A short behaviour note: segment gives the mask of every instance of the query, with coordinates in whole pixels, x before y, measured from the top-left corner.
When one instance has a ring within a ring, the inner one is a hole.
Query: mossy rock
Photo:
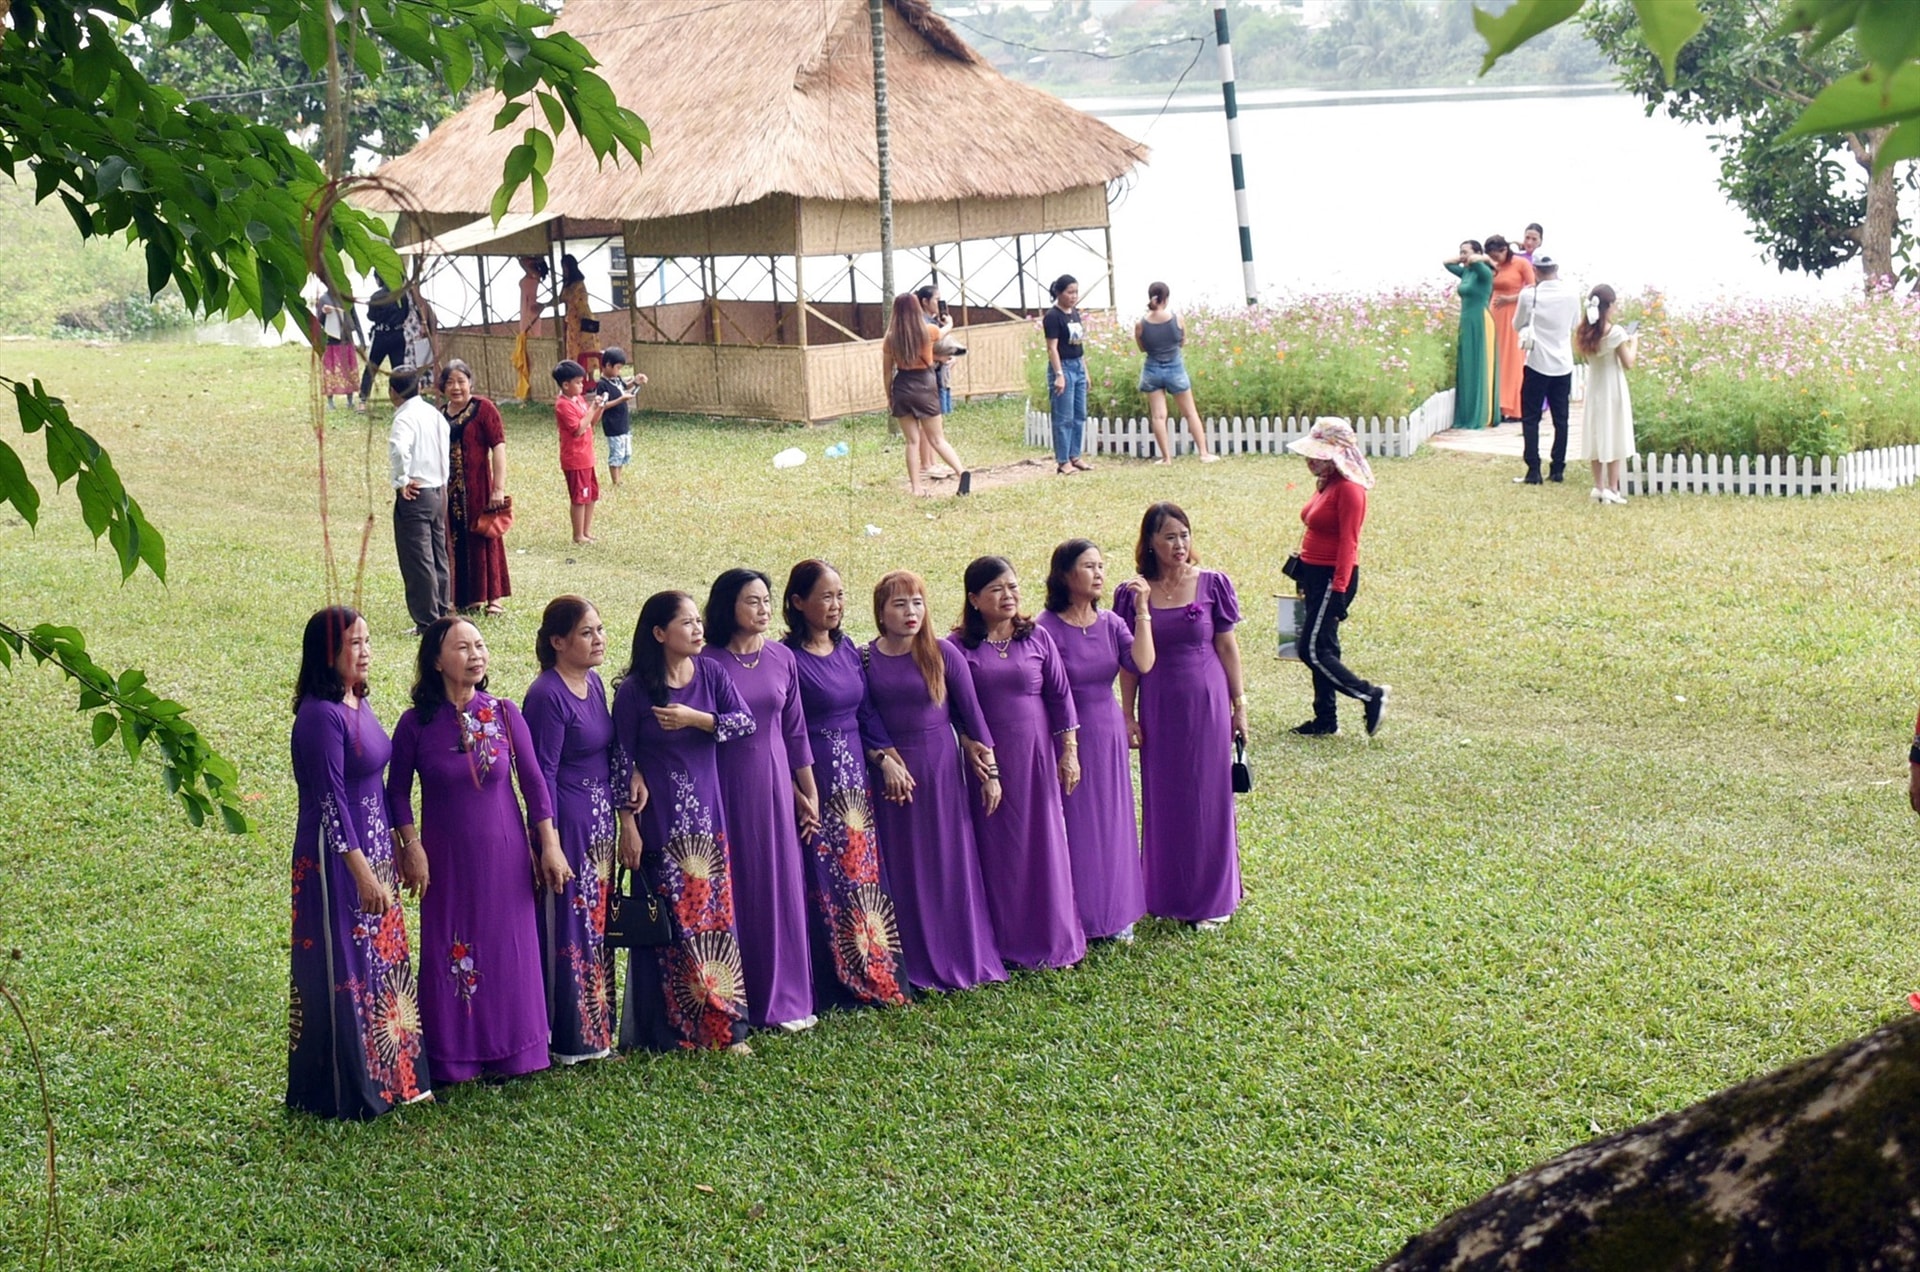
[[[1379,1272],[1663,1272],[1687,1269],[1920,1269],[1920,1016],[1908,1016],[1838,1048],[1721,1092],[1687,1109],[1583,1145],[1514,1178],[1410,1241]]]

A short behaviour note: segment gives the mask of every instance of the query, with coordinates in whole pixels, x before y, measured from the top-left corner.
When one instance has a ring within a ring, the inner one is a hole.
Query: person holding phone
[[[1077,305],[1081,289],[1072,275],[1062,275],[1048,287],[1054,301],[1042,321],[1049,363],[1048,381],[1056,475],[1068,475],[1093,468],[1082,456],[1087,416],[1088,380],[1084,360],[1085,320]]]
[[[1617,303],[1616,291],[1604,283],[1593,286],[1585,302],[1583,320],[1574,337],[1574,346],[1588,362],[1582,449],[1592,468],[1593,484],[1590,499],[1607,504],[1623,504],[1627,501],[1622,489],[1625,460],[1636,454],[1631,400],[1626,375],[1637,355],[1637,330],[1615,324],[1612,316]]]

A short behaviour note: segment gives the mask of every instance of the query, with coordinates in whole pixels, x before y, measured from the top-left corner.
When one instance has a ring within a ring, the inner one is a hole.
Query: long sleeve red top
[[[1358,544],[1367,509],[1367,491],[1363,486],[1336,473],[1304,506],[1301,517],[1306,529],[1300,551],[1301,559],[1310,564],[1335,567],[1331,590],[1342,593],[1348,590],[1358,557]]]

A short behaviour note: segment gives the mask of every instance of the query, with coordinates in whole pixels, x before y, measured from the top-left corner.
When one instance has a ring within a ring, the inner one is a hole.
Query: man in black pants
[[[390,398],[395,409],[389,440],[390,476],[395,495],[393,514],[395,546],[415,635],[452,610],[445,487],[449,474],[450,429],[445,417],[432,404],[419,396],[419,373],[402,368],[389,375]]]
[[[1551,413],[1554,431],[1548,480],[1562,483],[1567,456],[1569,405],[1573,366],[1572,335],[1577,322],[1580,301],[1573,288],[1558,278],[1558,266],[1550,256],[1542,254],[1534,261],[1537,283],[1521,292],[1515,316],[1516,327],[1524,332],[1531,326],[1531,344],[1527,352],[1521,391],[1525,474],[1514,479],[1516,484],[1542,484],[1539,433],[1543,407]]]
[[[375,373],[375,368],[383,363],[392,371],[408,364],[409,360],[404,326],[411,309],[411,303],[404,289],[396,291],[382,281],[383,285],[368,301],[368,312],[372,333],[360,394],[362,407],[367,403]]]

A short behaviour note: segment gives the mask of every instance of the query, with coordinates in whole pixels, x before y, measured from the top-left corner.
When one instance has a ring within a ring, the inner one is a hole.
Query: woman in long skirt
[[[1128,584],[1137,607],[1132,627],[1098,605],[1105,588],[1105,562],[1098,548],[1086,539],[1073,539],[1059,545],[1053,553],[1046,588],[1046,609],[1035,621],[1051,636],[1064,661],[1079,724],[1080,783],[1063,801],[1077,910],[1088,938],[1132,942],[1134,923],[1145,911],[1139,835],[1135,817],[1128,730],[1113,688],[1120,672],[1151,671],[1154,661],[1152,630],[1142,599],[1146,585],[1137,580]]]
[[[536,759],[548,785],[561,848],[574,877],[563,889],[544,895],[537,911],[552,1060],[563,1065],[604,1058],[612,1051],[616,1014],[613,951],[603,943],[618,835],[616,808],[628,799],[628,771],[624,756],[615,744],[607,693],[595,668],[605,660],[605,633],[599,614],[586,599],[566,594],[548,603],[536,639],[536,659],[542,669],[522,701]]]
[[[1176,505],[1158,502],[1147,509],[1136,548],[1136,565],[1148,588],[1147,603],[1156,654],[1152,670],[1138,676],[1122,675],[1123,713],[1133,720],[1137,696],[1142,798],[1142,847],[1146,905],[1149,914],[1189,922],[1201,930],[1218,929],[1237,909],[1242,894],[1231,776],[1234,737],[1246,735],[1246,719],[1236,627],[1240,617],[1234,586],[1223,572],[1200,569],[1187,515]],[[1140,599],[1132,588],[1119,591],[1113,611],[1131,627],[1136,623]]]
[[[801,831],[818,824],[818,802],[794,656],[788,648],[766,638],[773,611],[769,579],[758,571],[731,568],[714,581],[705,610],[706,643],[700,656],[727,677],[755,720],[755,731],[719,751],[718,768],[732,866],[736,926],[744,971],[750,1028],[798,1031],[816,1024]]]
[[[814,830],[802,837],[808,873],[809,923],[816,1008],[898,1004],[907,1001],[896,913],[883,875],[866,760],[872,755],[884,766],[900,760],[867,698],[861,655],[841,630],[846,595],[840,574],[824,561],[806,560],[791,569],[784,592],[783,613],[788,629],[783,641],[795,658],[820,809]]]
[[[412,706],[398,721],[387,789],[387,811],[401,839],[400,871],[403,882],[421,888],[421,1007],[427,1052],[436,1081],[461,1082],[482,1076],[509,1077],[548,1068],[548,1027],[536,919],[536,884],[558,892],[572,877],[553,826],[551,802],[523,717],[511,701],[487,694],[488,651],[478,629],[461,618],[441,618],[420,639]],[[421,828],[416,833],[412,799],[416,775],[421,789]],[[529,847],[529,824],[540,842],[537,854]],[[526,813],[513,793],[516,776]]]
[[[881,758],[877,775],[882,798],[875,811],[887,881],[897,911],[907,979],[918,989],[952,991],[1007,979],[995,941],[969,808],[966,766],[956,734],[956,726],[975,748],[985,770],[994,771],[993,736],[982,715],[968,667],[953,646],[932,636],[925,581],[910,571],[893,571],[878,581],[874,593],[875,621],[881,635],[866,649],[867,693],[898,759]],[[983,782],[980,797],[996,808],[1002,794],[997,777]]]
[[[476,528],[482,515],[506,505],[506,441],[503,421],[492,401],[472,394],[472,372],[465,362],[454,358],[440,371],[436,384],[444,396],[449,432],[449,465],[447,491],[450,572],[455,608],[462,610],[484,605],[487,615],[503,613],[500,602],[512,594],[503,536],[489,536]]]
[[[620,1029],[621,1046],[660,1050],[725,1048],[746,1054],[747,1002],[735,921],[727,819],[722,804],[717,752],[720,746],[755,732],[755,720],[724,671],[698,656],[704,645],[704,627],[693,599],[680,591],[653,594],[643,605],[636,624],[628,666],[616,688],[613,709],[616,739],[634,765],[633,801],[638,805],[643,851],[642,871],[650,888],[668,904],[675,940],[655,951],[635,950],[630,958]]]
[[[292,867],[292,924],[287,1105],[326,1117],[371,1118],[398,1104],[431,1098],[429,1067],[423,1055],[419,1006],[404,913],[398,902],[391,839],[384,804],[384,775],[392,743],[365,696],[371,646],[366,622],[353,610],[334,606],[314,614],[306,626],[295,703],[291,758],[300,800]]]
[[[1076,909],[1062,802],[1078,786],[1077,718],[1064,664],[1051,638],[1019,612],[1018,580],[1009,561],[990,555],[972,561],[965,572],[966,607],[949,640],[967,662],[986,722],[993,732],[1001,798],[998,809],[975,808],[974,827],[997,945],[1006,964],[1025,968],[1057,968],[1075,965],[1085,954],[1085,935]],[[976,782],[988,772],[976,767]]]
[[[1460,280],[1456,289],[1461,303],[1456,356],[1456,396],[1452,427],[1459,429],[1480,429],[1496,423],[1495,350],[1490,305],[1494,277],[1493,266],[1477,240],[1465,240],[1460,244],[1457,257],[1442,264]]]

